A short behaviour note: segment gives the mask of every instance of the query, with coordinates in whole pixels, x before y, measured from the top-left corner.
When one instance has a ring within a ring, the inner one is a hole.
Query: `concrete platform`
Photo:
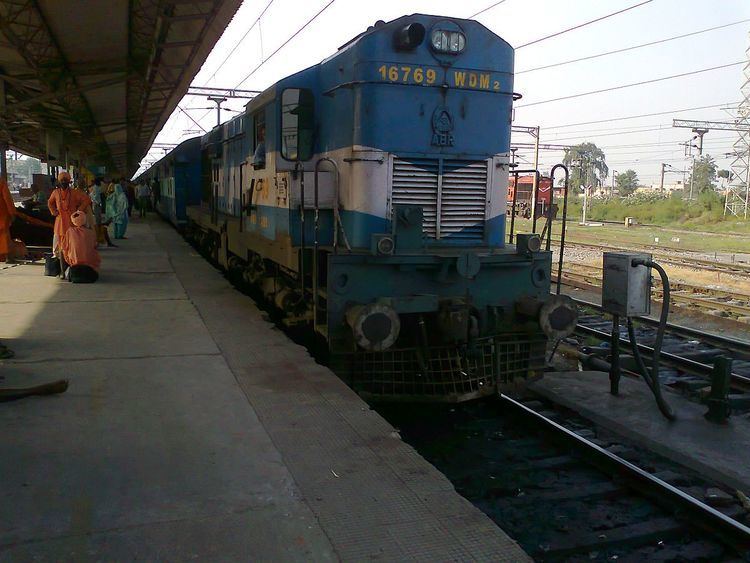
[[[26,265],[0,269],[0,341],[16,350],[16,359],[0,363],[0,387],[24,386],[64,377],[71,380],[66,394],[0,404],[0,550],[1,560],[258,560],[265,561],[354,560],[529,560],[522,550],[485,515],[456,493],[449,481],[400,439],[394,429],[328,370],[272,326],[249,298],[239,293],[163,222],[134,222],[120,248],[103,250],[102,277],[96,285],[76,285],[43,276],[41,266]]]
[[[690,401],[679,395],[667,392],[665,396],[677,415],[677,421],[670,422],[661,416],[646,383],[623,376],[620,385],[620,395],[614,396],[609,393],[609,380],[606,372],[584,372],[555,372],[545,374],[544,378],[530,386],[531,390],[580,414],[607,429],[728,486],[750,493],[750,420],[740,416],[731,417],[728,425],[718,425],[707,421],[704,417],[706,407]]]

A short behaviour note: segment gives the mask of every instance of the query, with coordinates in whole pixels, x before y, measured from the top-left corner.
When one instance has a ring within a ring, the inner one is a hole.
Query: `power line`
[[[477,16],[490,10],[499,5],[504,3],[507,0],[501,0],[497,2],[496,2],[489,6],[473,14],[466,19],[473,19]]]
[[[700,30],[663,39],[623,48],[560,62],[523,70],[515,71],[516,75],[552,68],[611,55],[625,52],[645,47],[652,46],[684,38],[741,24],[750,21],[750,19],[745,19],[739,21]]]
[[[267,62],[313,22],[336,1],[334,0],[329,0],[327,4],[322,8],[303,25],[266,58],[253,68],[243,79],[239,81],[235,87],[240,86]]]
[[[618,132],[625,134],[633,132],[647,131],[651,131],[657,128],[672,129],[672,123],[652,123],[650,124],[643,124],[635,127],[621,128],[610,128],[588,129],[579,130],[557,131],[549,132],[549,135],[574,135],[593,134],[601,132],[613,133]]]
[[[191,116],[190,116],[188,112],[178,105],[177,108],[185,115],[197,126],[201,129],[204,133],[208,131],[204,128]]]
[[[647,0],[620,10],[592,20],[584,22],[575,26],[560,31],[547,36],[542,37],[532,41],[516,47],[516,50],[520,49],[563,34],[586,26],[620,14],[652,2],[654,0]]]
[[[735,66],[747,64],[747,60],[693,71],[634,83],[626,84],[603,89],[579,93],[571,95],[519,105],[517,108],[527,107],[576,98],[628,88],[683,77]]]
[[[615,132],[594,134],[574,135],[576,136],[557,138],[553,139],[549,139],[550,142],[553,142],[578,139],[583,137],[588,138],[608,136],[619,135],[623,135],[639,133],[658,131],[662,131],[671,130],[671,128],[663,127],[658,127],[656,128],[649,128],[635,131],[619,132]]]
[[[674,113],[678,113],[697,110],[708,109],[727,106],[737,106],[740,102],[734,102],[730,103],[726,103],[703,106],[673,110],[651,113],[627,116],[590,121],[544,127],[547,129],[551,129],[564,128],[576,126],[611,122],[625,120],[664,115],[669,115]]]
[[[247,30],[240,40],[236,42],[234,46],[226,56],[206,82],[210,82],[233,54],[249,34],[260,21],[263,16],[270,7],[273,4],[274,0],[270,0],[265,7]]]

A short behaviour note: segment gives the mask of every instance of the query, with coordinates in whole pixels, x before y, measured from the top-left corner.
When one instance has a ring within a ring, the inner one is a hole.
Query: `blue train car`
[[[224,268],[258,288],[286,314],[286,323],[308,325],[327,345],[334,365],[358,392],[375,398],[461,401],[488,394],[540,373],[548,337],[558,338],[574,326],[575,312],[567,301],[550,296],[551,253],[541,249],[538,235],[520,236],[517,245],[505,244],[506,191],[508,182],[514,53],[508,43],[476,21],[418,14],[378,23],[347,43],[326,61],[283,79],[250,101],[243,113],[206,134],[200,141],[201,205],[188,205],[187,235]]]
[[[137,178],[136,181],[148,183],[152,190],[154,197],[155,210],[163,217],[178,228],[184,227],[187,221],[187,207],[191,205],[200,205],[201,199],[201,155],[200,151],[201,141],[200,137],[195,137],[181,143]]]

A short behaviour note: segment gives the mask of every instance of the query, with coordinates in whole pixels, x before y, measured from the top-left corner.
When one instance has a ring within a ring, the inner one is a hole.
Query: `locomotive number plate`
[[[499,73],[488,72],[454,68],[444,69],[440,67],[393,64],[386,63],[378,66],[376,75],[378,80],[383,82],[416,85],[437,85],[446,84],[450,87],[461,89],[465,89],[500,92],[502,81]]]

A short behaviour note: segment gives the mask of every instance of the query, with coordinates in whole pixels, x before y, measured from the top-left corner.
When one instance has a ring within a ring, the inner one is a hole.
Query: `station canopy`
[[[93,169],[105,167],[106,173],[131,176],[157,134],[182,97],[216,42],[239,7],[241,0],[1,0],[0,5],[0,142],[14,149],[40,158],[52,165],[78,164]]]

